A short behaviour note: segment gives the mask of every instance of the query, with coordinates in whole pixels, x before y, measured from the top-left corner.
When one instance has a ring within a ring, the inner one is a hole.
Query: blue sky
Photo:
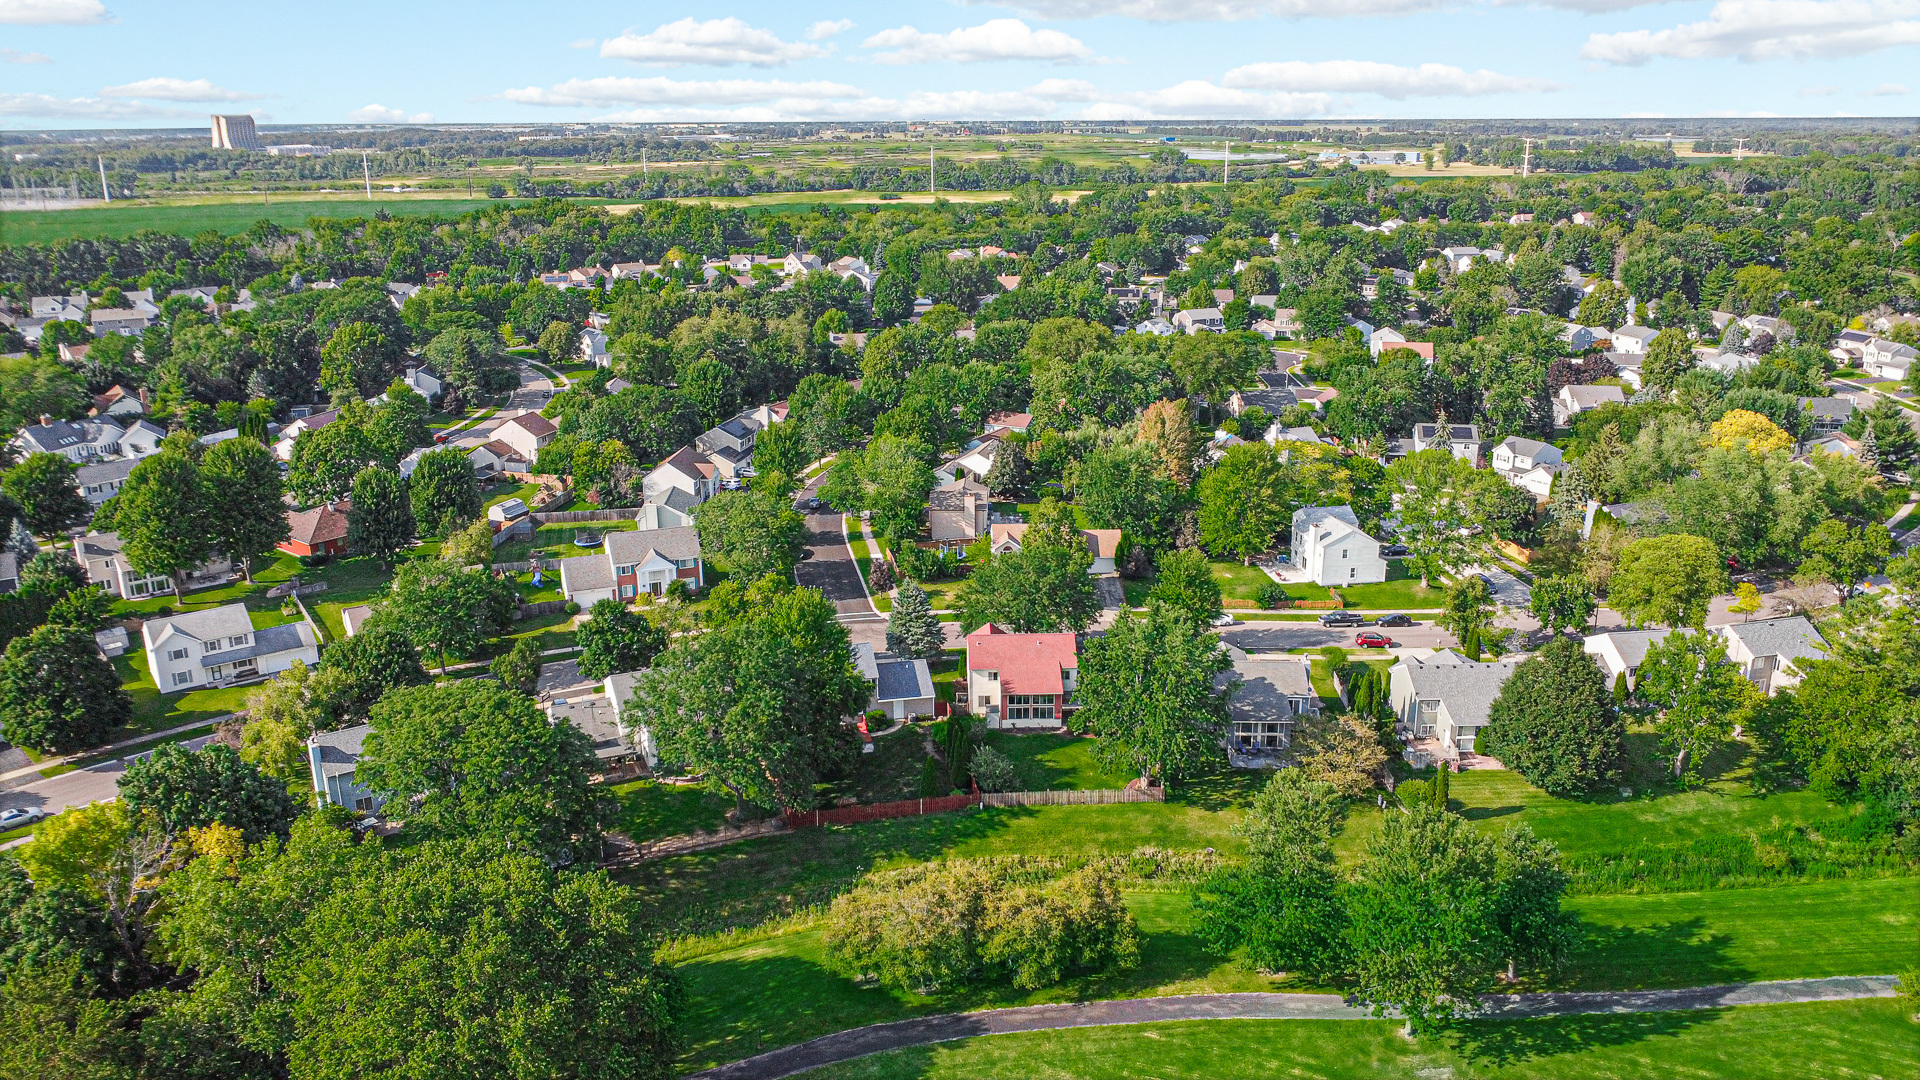
[[[333,1],[325,4],[145,3],[134,0],[0,0],[0,128],[197,126],[209,111],[251,112],[267,123],[742,120],[1701,116],[1915,115],[1920,0],[1726,0],[1651,4],[1626,0],[1050,0],[927,3],[543,4]]]

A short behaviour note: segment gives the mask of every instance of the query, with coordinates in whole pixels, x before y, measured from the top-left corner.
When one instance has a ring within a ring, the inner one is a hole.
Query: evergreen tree
[[[417,527],[407,490],[407,481],[395,470],[379,466],[370,466],[358,473],[353,480],[350,505],[348,509],[348,547],[357,552],[376,556],[384,563],[391,562],[395,555],[411,546],[417,537]]]
[[[1003,441],[983,482],[994,496],[1012,496],[1024,491],[1026,483],[1026,468],[1024,447],[1019,442]]]
[[[913,659],[934,659],[943,655],[945,639],[941,624],[933,612],[928,595],[920,586],[912,582],[900,584],[889,617],[886,641],[887,651]]]
[[[1617,673],[1613,684],[1612,695],[1616,708],[1624,706],[1627,702],[1629,695],[1629,690],[1626,672],[1623,670]]]

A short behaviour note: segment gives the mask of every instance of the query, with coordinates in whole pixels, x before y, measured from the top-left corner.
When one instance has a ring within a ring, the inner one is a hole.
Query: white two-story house
[[[76,554],[87,575],[89,583],[101,586],[109,595],[130,600],[172,592],[173,582],[167,574],[145,574],[131,567],[124,556],[122,539],[115,532],[97,532],[84,535],[75,542]],[[184,584],[188,590],[224,583],[233,573],[233,563],[224,556],[216,554],[205,563],[189,572]]]
[[[141,631],[150,674],[161,693],[174,693],[253,681],[289,669],[296,659],[311,665],[319,662],[318,646],[312,627],[303,621],[255,630],[244,604],[237,603],[146,621]]]
[[[610,532],[605,535],[602,552],[560,560],[562,594],[585,610],[601,599],[631,600],[644,593],[659,597],[674,580],[686,580],[691,587],[705,587],[698,530],[690,526],[647,530]]]
[[[1381,543],[1361,530],[1351,506],[1343,505],[1327,507],[1303,507],[1294,514],[1292,524],[1291,562],[1313,582],[1325,586],[1337,586],[1384,582],[1388,575],[1388,562],[1381,554]]]
[[[1426,742],[1428,749],[1436,756],[1453,762],[1473,755],[1477,735],[1489,722],[1490,710],[1501,689],[1520,661],[1474,662],[1446,649],[1426,658],[1404,657],[1393,665],[1389,678],[1391,702],[1400,736],[1411,743]]]

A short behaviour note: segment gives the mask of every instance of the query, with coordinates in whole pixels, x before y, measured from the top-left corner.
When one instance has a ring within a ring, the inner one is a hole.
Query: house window
[[[257,658],[247,658],[236,661],[233,665],[235,675],[250,674],[256,672],[258,662]]]
[[[210,653],[221,650],[222,644],[217,638],[203,643],[203,653]]]
[[[186,647],[169,651],[169,659],[174,660],[183,660],[188,658],[190,652]]]
[[[1032,719],[1053,719],[1055,714],[1053,695],[1023,695],[1016,694],[1008,696],[1006,714],[1007,720]]]
[[[983,673],[987,681],[997,683],[999,679],[998,670],[987,670]]]
[[[620,593],[623,598],[633,598],[636,594],[635,586],[631,584],[625,584],[620,587]]]
[[[1350,567],[1349,572],[1349,579],[1352,580],[1357,579],[1357,567]]]
[[[370,796],[357,798],[354,803],[353,809],[357,811],[368,812],[374,810],[374,798]]]
[[[191,671],[175,672],[172,677],[172,685],[177,686],[188,685],[192,683],[193,677]]]
[[[1416,735],[1422,737],[1431,736],[1434,732],[1440,705],[1439,700],[1421,700],[1418,705],[1418,716],[1416,730]]]
[[[240,647],[247,644],[247,637],[244,635],[230,637],[228,643],[230,647]]]
[[[616,573],[621,576],[631,575],[635,573],[635,565],[617,566]]]
[[[223,665],[214,665],[208,672],[210,681],[218,682],[224,677],[225,669]]]
[[[1341,548],[1340,558],[1346,561],[1349,557],[1349,549]]]

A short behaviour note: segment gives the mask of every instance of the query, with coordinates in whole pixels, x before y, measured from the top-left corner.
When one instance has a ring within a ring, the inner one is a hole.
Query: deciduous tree
[[[1217,675],[1232,668],[1224,647],[1214,636],[1194,626],[1189,615],[1152,603],[1144,617],[1125,610],[1105,635],[1090,639],[1084,647],[1076,699],[1080,707],[1069,719],[1074,730],[1098,736],[1093,754],[1107,768],[1172,781],[1196,774],[1219,761],[1227,722],[1227,694],[1214,686]]]
[[[644,615],[613,599],[601,599],[591,607],[588,620],[579,624],[575,637],[582,650],[578,665],[585,678],[600,680],[611,674],[636,671],[648,667],[667,645],[667,634]]]
[[[395,470],[380,466],[369,466],[354,477],[348,514],[347,544],[353,551],[374,556],[384,563],[390,563],[398,553],[411,547],[417,537],[417,527],[407,490],[407,481]]]
[[[146,758],[129,766],[119,782],[119,793],[134,813],[148,815],[169,835],[182,838],[190,830],[217,823],[238,830],[247,844],[259,843],[271,837],[285,837],[298,811],[284,782],[265,775],[228,746],[215,743],[190,753],[176,745],[162,745]]]
[[[1635,694],[1661,711],[1657,724],[1665,751],[1672,757],[1674,780],[1696,777],[1701,761],[1729,736],[1745,712],[1757,704],[1758,692],[1728,658],[1726,639],[1703,630],[1677,630],[1649,646],[1637,674]]]
[[[1703,626],[1712,597],[1728,591],[1728,578],[1723,559],[1713,543],[1701,537],[1677,533],[1634,540],[1623,549],[1608,585],[1608,606],[1634,625],[1653,622],[1672,627]]]
[[[448,653],[466,655],[509,628],[518,599],[511,583],[495,579],[485,570],[464,570],[443,561],[416,560],[403,564],[393,581],[383,609],[393,620],[394,627],[419,644],[438,652],[442,674],[446,671]]]
[[[1519,665],[1507,679],[1490,708],[1488,725],[1476,736],[1475,749],[1494,757],[1536,786],[1558,796],[1596,790],[1617,778],[1625,753],[1625,724],[1618,714],[1603,671],[1577,638],[1559,637]]]
[[[214,532],[217,548],[240,564],[249,581],[255,562],[266,558],[290,535],[283,501],[284,487],[278,462],[264,445],[252,439],[238,438],[220,442],[207,451],[201,467],[208,521]]]
[[[803,549],[807,532],[803,517],[793,509],[789,492],[761,484],[749,490],[719,492],[694,510],[694,521],[700,536],[701,554],[740,580],[752,581],[768,574],[791,575]]]
[[[68,753],[101,744],[112,729],[126,724],[131,717],[131,701],[112,666],[100,654],[90,631],[68,626],[46,625],[10,642],[0,662],[0,728],[9,742],[45,753]]]
[[[33,453],[0,476],[0,489],[19,506],[21,518],[32,533],[43,536],[56,536],[90,517],[91,507],[76,487],[77,466],[62,455],[49,453]]]
[[[1158,601],[1166,605],[1169,610],[1185,618],[1197,629],[1205,631],[1222,612],[1221,587],[1203,553],[1198,548],[1163,553],[1156,562],[1157,577],[1149,592],[1149,601]]]
[[[447,448],[422,455],[408,481],[408,492],[416,522],[429,535],[446,536],[482,515],[482,504],[475,471],[465,452],[455,448]]]
[[[1255,441],[1229,447],[1219,464],[1203,473],[1197,486],[1201,541],[1210,550],[1247,561],[1274,548],[1277,536],[1289,526],[1292,510],[1290,470],[1267,443]]]

